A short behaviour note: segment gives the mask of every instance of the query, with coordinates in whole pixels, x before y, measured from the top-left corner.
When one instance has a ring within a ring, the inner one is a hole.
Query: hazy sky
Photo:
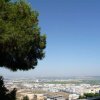
[[[47,37],[47,48],[45,49],[46,55],[45,59],[41,61],[39,61],[38,65],[35,70],[26,71],[24,72],[22,71],[12,72],[4,68],[0,69],[0,73],[6,77],[9,76],[17,76],[21,77],[23,76],[27,77],[32,76],[30,77],[39,76],[74,76],[96,75],[100,75],[100,0],[28,0],[32,6],[32,8],[38,11],[39,13],[39,26],[41,27],[41,31],[42,33],[46,33]]]

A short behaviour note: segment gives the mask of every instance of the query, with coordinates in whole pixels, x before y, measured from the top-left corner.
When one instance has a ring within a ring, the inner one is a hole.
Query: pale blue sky
[[[39,26],[41,27],[41,31],[42,33],[46,33],[47,37],[47,41],[46,56],[44,60],[40,61],[39,61],[38,65],[35,70],[33,70],[22,72],[23,71],[12,72],[3,68],[4,69],[0,69],[0,73],[6,77],[9,76],[18,76],[22,77],[23,76],[27,77],[32,76],[30,77],[39,76],[79,76],[96,75],[100,75],[100,0],[28,0],[32,6],[32,8],[38,11],[39,13]]]

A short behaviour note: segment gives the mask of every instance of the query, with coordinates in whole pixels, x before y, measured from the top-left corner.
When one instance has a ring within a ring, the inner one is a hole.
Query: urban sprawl
[[[29,100],[34,100],[35,97],[35,100],[78,100],[80,96],[83,96],[85,92],[86,93],[99,93],[100,91],[100,87],[99,80],[97,79],[90,79],[92,78],[88,79],[58,79],[54,78],[56,79],[43,78],[27,79],[23,78],[25,79],[5,79],[5,85],[8,89],[12,90],[13,88],[17,88],[17,99],[19,100],[23,100],[21,99],[25,96],[28,96],[29,98]]]

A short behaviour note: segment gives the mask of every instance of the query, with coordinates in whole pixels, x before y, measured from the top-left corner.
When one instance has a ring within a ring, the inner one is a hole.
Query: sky
[[[52,76],[50,77],[57,76],[55,77],[72,76],[100,76],[100,26],[100,0],[28,0],[28,1],[32,7],[32,9],[37,10],[39,13],[39,25],[41,28],[41,33],[45,33],[47,36],[47,46],[45,50],[46,55],[44,59],[38,62],[38,64],[34,70],[24,71],[19,71],[15,72],[9,71],[10,70],[4,68],[0,68],[0,74],[4,76],[5,77],[12,77],[16,76],[21,77],[36,77],[36,76],[40,77],[44,77]]]

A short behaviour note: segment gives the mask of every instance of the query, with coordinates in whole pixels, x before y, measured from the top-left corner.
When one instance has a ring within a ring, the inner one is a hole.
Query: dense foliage
[[[96,97],[100,97],[100,93],[84,93],[84,95],[79,97],[79,99],[83,99]]]
[[[0,67],[6,67],[14,71],[18,70],[23,70],[34,69],[34,68],[37,64],[39,59],[41,60],[44,56],[44,51],[46,44],[46,37],[45,35],[41,35],[40,29],[38,25],[38,15],[37,11],[32,10],[30,6],[25,2],[21,0],[20,0],[16,2],[12,2],[9,0],[0,0]]]
[[[15,88],[11,91],[8,90],[4,85],[3,79],[0,75],[0,100],[16,100],[16,89]]]

